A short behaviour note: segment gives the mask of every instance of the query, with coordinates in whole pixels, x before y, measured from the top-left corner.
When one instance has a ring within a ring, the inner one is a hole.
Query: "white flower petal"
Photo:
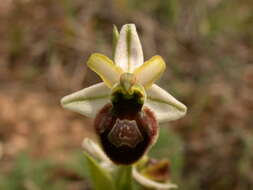
[[[139,83],[145,87],[146,89],[152,86],[153,83],[161,76],[164,71],[166,67],[166,65],[164,61],[161,56],[153,56],[152,58],[147,61],[142,65],[134,71],[134,73],[138,82]]]
[[[125,72],[133,72],[135,69],[143,64],[143,53],[141,44],[134,24],[127,24],[122,27],[116,48],[115,54],[115,58],[114,60],[116,64],[117,65],[122,68]]]
[[[99,83],[94,85],[76,92],[72,94],[66,96],[61,99],[61,103],[64,108],[77,112],[88,117],[95,117],[96,113],[107,103],[109,103],[110,91],[110,89],[103,83]]]
[[[159,189],[163,190],[173,188],[177,188],[177,185],[167,182],[168,183],[162,183],[154,181],[142,175],[137,171],[136,167],[133,167],[133,171],[132,171],[133,176],[135,179],[137,181],[142,185],[149,188]]]
[[[180,118],[186,114],[187,108],[186,106],[177,100],[171,95],[168,92],[161,88],[157,85],[153,84],[151,88],[147,90],[147,101],[145,102],[145,106],[149,107],[154,113],[156,116],[158,121],[160,122],[164,122],[172,120],[175,120]]]
[[[111,88],[114,84],[118,82],[120,78],[120,76],[123,72],[121,68],[114,64],[113,61],[108,58],[108,57],[98,53],[93,53],[88,60],[87,64],[89,68],[96,72],[109,88]]]
[[[107,157],[103,151],[99,146],[99,145],[95,143],[95,142],[88,138],[85,138],[82,143],[82,147],[90,154],[94,157],[98,159],[102,162],[105,167],[107,167],[109,166],[107,165],[112,163],[108,157]]]

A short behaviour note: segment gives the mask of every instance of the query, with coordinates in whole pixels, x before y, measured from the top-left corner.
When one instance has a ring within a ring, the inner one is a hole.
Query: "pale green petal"
[[[177,185],[173,184],[169,182],[161,183],[162,182],[157,182],[146,177],[139,173],[137,169],[135,168],[137,167],[133,167],[133,171],[132,172],[133,176],[137,182],[138,182],[142,185],[149,188],[163,190],[174,188],[177,188]]]
[[[154,56],[143,64],[143,65],[135,70],[134,73],[136,77],[138,83],[142,84],[146,89],[152,86],[152,85],[156,80],[160,78],[160,77],[163,73],[166,67],[164,60],[159,56]]]
[[[61,103],[64,108],[71,110],[86,116],[89,117],[95,117],[97,112],[106,104],[110,102],[109,98],[110,96],[110,89],[103,83],[99,83],[94,85],[66,96],[61,99]]]
[[[106,85],[110,88],[116,83],[119,81],[121,73],[123,73],[122,69],[114,64],[112,60],[111,60],[107,57],[103,55],[98,53],[95,53],[91,55],[87,63],[88,67],[98,74],[103,81],[104,81]]]
[[[187,110],[186,106],[177,100],[165,90],[154,84],[151,88],[147,90],[147,101],[145,102],[145,106],[146,106],[152,110],[156,116],[158,121],[160,122],[164,122],[178,119],[182,117],[186,114]]]
[[[125,24],[121,29],[120,34],[116,48],[115,54],[115,58],[114,60],[116,64],[124,70],[124,72],[133,72],[135,69],[143,64],[143,53],[141,44],[134,24]]]

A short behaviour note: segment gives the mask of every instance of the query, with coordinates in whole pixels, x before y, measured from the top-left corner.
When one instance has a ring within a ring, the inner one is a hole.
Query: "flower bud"
[[[142,174],[150,179],[160,182],[165,182],[169,180],[170,178],[170,162],[167,160],[163,160],[149,159],[147,163],[145,164],[141,170],[141,172]]]

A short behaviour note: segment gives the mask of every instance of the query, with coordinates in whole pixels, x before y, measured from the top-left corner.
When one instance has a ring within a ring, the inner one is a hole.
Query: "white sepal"
[[[110,102],[109,98],[110,96],[110,89],[102,82],[76,92],[72,94],[66,96],[61,99],[61,103],[64,108],[71,110],[86,116],[94,118],[99,110],[106,104]]]
[[[99,146],[99,145],[95,143],[95,142],[88,138],[85,138],[82,143],[82,146],[85,150],[86,151],[90,154],[95,158],[108,163],[112,163],[108,157],[107,157],[103,151]]]
[[[176,99],[166,91],[158,86],[158,85],[153,84],[152,87],[147,90],[147,100],[144,105],[151,109],[154,113],[157,118],[158,122],[164,122],[178,119],[185,115],[187,111],[187,107]]]
[[[118,41],[115,52],[115,58],[114,60],[116,64],[124,70],[124,72],[128,72],[132,73],[136,68],[142,65],[144,61],[142,47],[137,33],[136,28],[134,24],[125,24],[121,29]]]
[[[101,167],[102,167],[107,170],[111,172],[115,169],[115,167],[114,165],[109,158],[108,158],[99,145],[89,138],[85,138],[82,143],[82,147],[86,150],[85,151],[95,158],[99,160]]]
[[[139,173],[136,167],[133,167],[133,171],[132,172],[133,176],[135,179],[137,181],[142,185],[149,188],[156,189],[164,190],[173,188],[177,188],[177,185],[173,184],[169,182],[163,183],[157,182],[146,177]]]

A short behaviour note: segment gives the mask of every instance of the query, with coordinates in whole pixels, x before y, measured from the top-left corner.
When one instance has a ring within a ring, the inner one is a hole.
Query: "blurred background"
[[[92,136],[92,120],[75,113],[64,110],[60,107],[59,100],[63,96],[100,81],[96,75],[88,69],[85,63],[89,55],[94,52],[103,53],[111,57],[112,49],[112,25],[116,24],[119,28],[126,23],[136,23],[146,59],[158,53],[167,61],[167,71],[158,83],[185,104],[189,111],[185,118],[163,125],[160,139],[150,154],[155,157],[165,157],[171,160],[171,176],[173,181],[179,184],[179,190],[248,190],[253,189],[253,53],[253,0],[240,1],[234,0],[110,0],[2,0],[0,4],[0,168],[0,190],[86,190],[91,189],[87,176],[81,146],[82,139],[87,136]]]

